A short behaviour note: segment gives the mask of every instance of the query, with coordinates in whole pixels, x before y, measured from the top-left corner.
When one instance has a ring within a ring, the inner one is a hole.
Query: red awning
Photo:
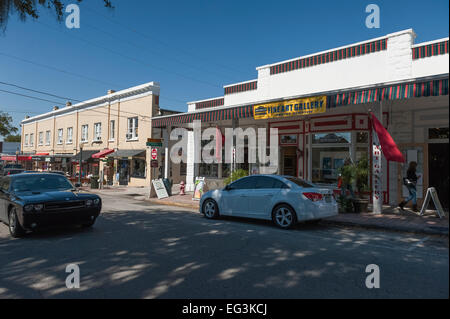
[[[35,154],[35,156],[48,156],[51,154],[47,153],[39,153]]]
[[[104,150],[103,150],[97,153],[92,155],[92,158],[98,159],[100,158],[104,158],[105,156],[110,154],[114,152],[115,151],[110,149],[106,149]]]
[[[32,157],[30,156],[23,156],[19,155],[17,158],[18,161],[32,161]],[[16,156],[3,156],[2,155],[1,160],[6,161],[16,161]]]

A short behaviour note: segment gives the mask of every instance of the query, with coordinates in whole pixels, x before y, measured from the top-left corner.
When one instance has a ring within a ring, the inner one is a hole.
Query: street
[[[334,227],[311,223],[300,224],[290,231],[281,230],[266,222],[232,218],[209,221],[198,213],[187,209],[156,205],[124,195],[109,194],[103,196],[103,212],[92,230],[75,228],[30,234],[23,239],[14,240],[10,237],[6,225],[0,225],[0,298],[256,298],[448,298],[448,239],[444,237],[423,236],[397,232],[370,231],[366,229]],[[80,269],[80,289],[66,289],[66,266],[70,264],[77,264]],[[378,265],[380,270],[380,289],[366,288],[366,267],[371,264]]]

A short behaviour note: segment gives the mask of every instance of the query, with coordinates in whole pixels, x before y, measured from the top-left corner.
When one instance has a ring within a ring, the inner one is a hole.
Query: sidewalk
[[[384,206],[382,215],[377,215],[370,213],[356,214],[348,213],[325,219],[321,221],[321,225],[336,225],[374,229],[378,229],[434,235],[448,236],[449,232],[449,223],[448,214],[442,219],[438,218],[434,211],[427,210],[426,214],[422,217],[408,210],[402,211],[397,208],[388,206]],[[157,205],[161,205],[186,208],[199,211],[199,201],[192,201],[193,193],[187,193],[183,196],[177,195],[162,199],[153,198],[148,199],[149,188],[125,187],[112,187],[101,190],[86,188],[83,190],[98,194],[112,194],[117,193],[118,196],[130,196],[137,200],[144,200]]]

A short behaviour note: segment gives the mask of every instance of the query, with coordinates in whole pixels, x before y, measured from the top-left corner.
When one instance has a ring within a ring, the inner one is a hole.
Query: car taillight
[[[319,201],[321,201],[323,199],[323,195],[319,193],[309,192],[305,193],[302,194],[308,199],[314,202]]]

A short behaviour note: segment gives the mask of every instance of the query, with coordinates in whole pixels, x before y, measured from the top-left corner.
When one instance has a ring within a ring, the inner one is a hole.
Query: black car
[[[85,227],[89,227],[93,226],[101,211],[102,204],[101,199],[98,195],[78,192],[66,177],[56,174],[41,173],[37,174],[22,174],[0,177],[0,220],[8,225],[10,232],[13,237],[20,237],[24,235],[26,231],[30,231],[49,228],[57,226],[78,225]]]

